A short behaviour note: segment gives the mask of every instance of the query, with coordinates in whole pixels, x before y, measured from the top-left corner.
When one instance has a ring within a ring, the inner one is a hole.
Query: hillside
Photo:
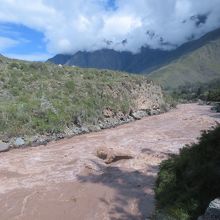
[[[0,140],[10,140],[14,137],[21,137],[33,143],[33,135],[39,135],[54,136],[54,138],[63,137],[85,132],[99,130],[103,128],[110,127],[133,120],[141,116],[135,115],[136,111],[141,110],[140,114],[151,114],[151,111],[159,113],[161,105],[164,105],[163,96],[160,87],[155,85],[145,77],[125,74],[109,71],[100,71],[93,69],[83,69],[70,67],[66,66],[64,67],[46,63],[28,62],[8,59],[0,56]]]
[[[149,73],[156,69],[173,61],[185,55],[198,49],[203,46],[209,42],[220,38],[220,29],[218,29],[208,33],[199,39],[190,41],[182,45],[174,50],[167,51],[158,49],[153,49],[146,47],[142,47],[139,53],[135,54],[127,51],[117,51],[110,49],[104,49],[90,52],[84,51],[79,51],[76,53],[71,55],[59,54],[52,58],[47,61],[58,64],[73,66],[77,66],[85,68],[90,68],[107,69],[124,71],[134,73]]]
[[[166,61],[166,56],[168,52],[159,50],[154,50],[147,48],[143,47],[140,53],[136,54],[132,54],[131,52],[125,51],[120,52],[110,49],[104,49],[91,52],[83,51],[79,51],[73,55],[69,55],[59,54],[52,58],[47,61],[57,64],[60,64],[72,66],[77,66],[85,68],[89,68],[108,69],[113,70],[124,71],[132,73],[140,73],[143,71],[150,71],[161,62],[165,59]]]
[[[206,83],[220,78],[220,64],[219,60],[220,54],[220,37],[217,40],[209,42],[200,48],[183,56],[171,63],[151,73],[149,77],[157,82],[166,88],[175,88],[183,85],[189,83],[191,84],[196,83]]]

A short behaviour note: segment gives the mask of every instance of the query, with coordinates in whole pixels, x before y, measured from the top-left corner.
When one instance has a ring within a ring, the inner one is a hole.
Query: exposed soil
[[[176,153],[185,144],[196,141],[201,131],[215,125],[216,121],[220,122],[220,114],[212,113],[209,106],[200,106],[196,104],[178,105],[178,108],[165,114],[150,117],[114,128],[97,132],[74,137],[34,148],[16,149],[0,154],[0,220],[7,220],[92,220],[110,220],[147,219],[152,213],[154,209],[154,196],[153,189],[158,168],[158,164],[171,153]],[[132,154],[133,159],[117,161],[108,165],[101,159],[96,156],[96,150],[101,147],[119,148]]]

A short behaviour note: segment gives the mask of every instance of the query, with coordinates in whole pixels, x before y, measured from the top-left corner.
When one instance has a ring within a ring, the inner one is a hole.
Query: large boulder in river
[[[120,149],[118,148],[116,149],[104,147],[100,147],[102,148],[98,148],[96,152],[96,156],[105,161],[106,164],[110,164],[117,161],[127,159],[132,159],[133,157],[130,151],[125,151],[125,149]]]

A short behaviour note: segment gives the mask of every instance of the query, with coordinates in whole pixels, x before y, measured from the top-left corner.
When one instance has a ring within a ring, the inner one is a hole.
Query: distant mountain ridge
[[[197,40],[190,41],[186,43],[174,50],[168,51],[156,49],[151,49],[146,47],[142,47],[140,52],[136,54],[126,51],[117,51],[110,49],[103,49],[91,52],[80,51],[72,55],[59,54],[48,60],[48,61],[53,63],[58,64],[73,66],[77,66],[85,68],[91,68],[104,69],[117,70],[129,72],[134,73],[149,73],[177,59],[186,54],[198,49],[209,42],[220,38],[220,29],[216,29],[215,31],[210,32]]]
[[[208,42],[201,47],[190,52],[184,55],[173,61],[167,65],[165,65],[149,74],[148,77],[152,79],[161,85],[165,88],[176,88],[188,84],[208,83],[220,79],[220,36],[218,39]]]

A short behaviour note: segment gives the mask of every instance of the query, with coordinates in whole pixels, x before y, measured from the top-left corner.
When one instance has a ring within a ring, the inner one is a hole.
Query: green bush
[[[210,131],[204,132],[199,140],[199,143],[184,147],[181,151],[179,155],[174,155],[160,165],[160,169],[155,190],[156,195],[158,212],[165,213],[169,216],[175,219],[195,219],[202,214],[203,214],[209,203],[213,199],[220,196],[220,125],[218,127]]]
[[[195,84],[191,84],[189,83],[179,87],[177,89],[169,90],[169,94],[174,100],[181,101],[196,101],[199,99],[206,101],[210,101],[219,102],[220,100],[220,80],[216,80],[211,82],[200,84],[202,83]]]

